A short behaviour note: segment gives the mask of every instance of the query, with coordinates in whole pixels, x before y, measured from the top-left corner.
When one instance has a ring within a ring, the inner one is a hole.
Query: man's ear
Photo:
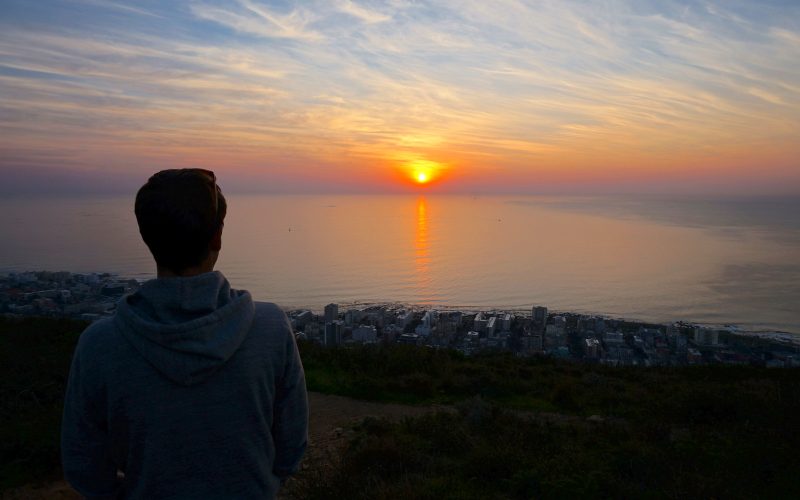
[[[211,250],[217,252],[221,250],[221,237],[222,233],[223,225],[221,224],[218,230],[214,234],[210,243],[209,244]]]

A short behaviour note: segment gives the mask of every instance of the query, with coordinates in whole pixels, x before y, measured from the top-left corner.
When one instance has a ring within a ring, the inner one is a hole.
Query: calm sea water
[[[249,289],[257,299],[274,301],[285,307],[308,307],[318,310],[328,302],[398,302],[436,306],[527,309],[534,304],[544,304],[555,310],[581,312],[653,321],[685,320],[713,324],[734,324],[746,330],[772,330],[800,333],[800,200],[719,200],[592,197],[324,196],[261,196],[228,194],[229,211],[219,266],[235,287]],[[0,199],[0,271],[38,270],[103,271],[139,278],[153,277],[154,266],[136,228],[132,198],[58,198]]]

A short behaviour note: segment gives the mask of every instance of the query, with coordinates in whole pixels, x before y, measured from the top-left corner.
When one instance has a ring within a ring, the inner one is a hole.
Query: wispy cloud
[[[364,2],[355,0],[287,2],[197,0],[185,8],[169,4],[142,7],[97,0],[79,0],[88,13],[74,14],[71,2],[9,3],[0,8],[0,165],[46,162],[69,150],[69,162],[99,166],[122,161],[129,168],[150,168],[150,164],[224,162],[229,168],[279,170],[291,164],[297,177],[312,179],[326,169],[384,171],[402,167],[402,162],[425,159],[465,172],[491,168],[497,179],[536,179],[540,173],[563,171],[565,180],[605,166],[611,176],[624,172],[665,177],[680,167],[715,169],[737,175],[748,165],[758,165],[763,175],[795,168],[800,157],[800,32],[791,20],[800,17],[800,7],[790,5],[754,7],[747,3],[607,2],[548,1],[542,2],[458,0],[443,2]],[[39,17],[40,9],[51,9],[55,15]]]
[[[192,12],[199,18],[220,24],[239,32],[270,38],[281,38],[312,41],[323,39],[323,35],[309,28],[315,17],[310,11],[301,7],[296,8],[285,14],[278,14],[265,5],[251,0],[238,0],[238,8],[231,9],[228,3],[217,6],[205,4],[192,4]]]
[[[391,17],[374,10],[369,9],[357,4],[350,0],[340,0],[336,2],[337,8],[341,11],[355,17],[364,22],[369,23],[379,23],[387,21],[391,19]]]
[[[164,17],[151,11],[142,8],[138,8],[122,2],[116,2],[109,0],[76,0],[76,3],[83,4],[108,9],[121,11],[130,14],[136,14],[151,17],[160,18]]]

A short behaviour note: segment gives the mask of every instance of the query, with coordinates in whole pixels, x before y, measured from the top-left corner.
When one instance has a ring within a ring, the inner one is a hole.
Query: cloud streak
[[[54,167],[63,151],[65,167],[112,168],[145,172],[166,165],[199,165],[268,179],[279,172],[302,182],[347,183],[354,178],[369,179],[377,189],[389,188],[394,174],[410,161],[437,161],[461,190],[506,185],[512,181],[521,189],[535,188],[543,178],[567,184],[577,179],[685,179],[685,171],[701,171],[705,180],[720,175],[748,180],[757,174],[777,184],[800,177],[800,65],[799,7],[772,2],[755,10],[749,3],[607,2],[540,2],[456,0],[445,2],[279,2],[198,0],[185,8],[154,3],[127,10],[123,4],[85,0],[78,2],[6,3],[0,27],[0,168],[31,164]]]
[[[269,38],[283,38],[296,40],[315,41],[321,40],[323,36],[317,32],[312,30],[308,27],[316,17],[309,11],[300,7],[285,14],[280,14],[273,11],[265,5],[249,0],[238,0],[238,9],[230,9],[226,3],[221,6],[214,6],[207,4],[194,4],[191,9],[194,15],[201,19],[219,24],[238,32]]]

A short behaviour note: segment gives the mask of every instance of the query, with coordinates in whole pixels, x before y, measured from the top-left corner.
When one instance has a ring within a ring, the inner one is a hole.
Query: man
[[[62,457],[65,476],[75,489],[86,497],[161,498],[272,498],[287,477],[296,471],[306,446],[308,413],[304,373],[290,325],[284,313],[272,303],[254,303],[248,292],[232,290],[222,273],[213,270],[221,248],[221,237],[227,205],[212,172],[199,169],[164,170],[153,175],[137,194],[135,208],[140,233],[157,263],[157,278],[146,282],[137,292],[122,299],[114,317],[94,323],[81,335],[71,366],[62,425]]]

